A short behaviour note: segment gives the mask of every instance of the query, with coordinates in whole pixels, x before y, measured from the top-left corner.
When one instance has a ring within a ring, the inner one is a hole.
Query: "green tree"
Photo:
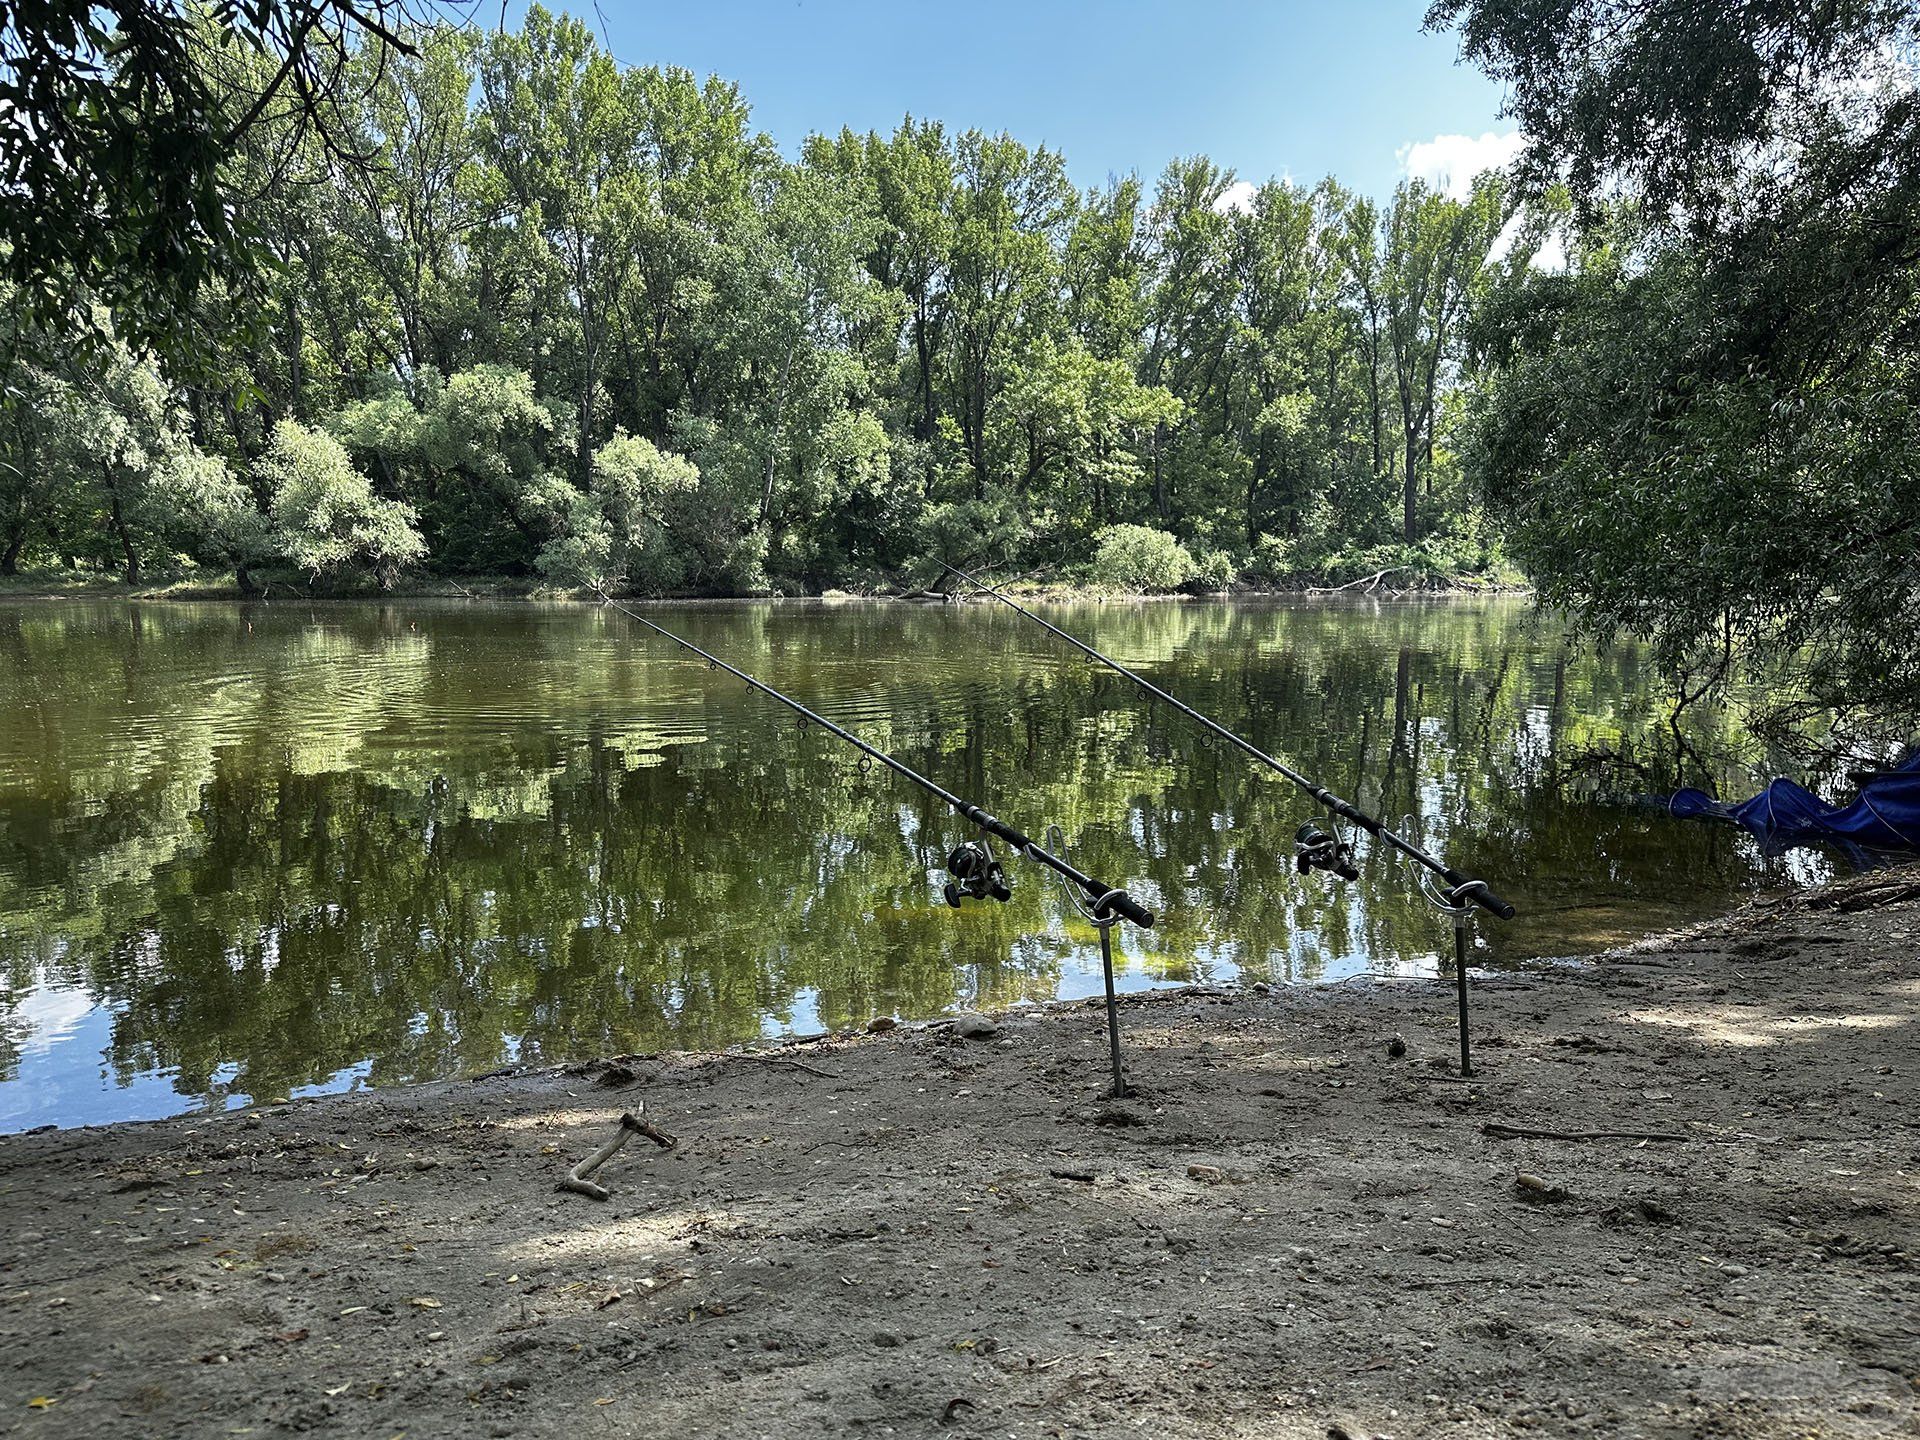
[[[618,432],[595,453],[589,490],[573,497],[557,535],[540,551],[539,568],[558,584],[603,590],[626,583],[653,590],[670,587],[683,578],[661,514],[664,506],[676,497],[690,496],[699,486],[699,471],[685,458],[658,450],[650,441]]]
[[[1404,541],[1411,546],[1419,539],[1418,504],[1423,477],[1430,483],[1442,380],[1463,349],[1469,304],[1509,215],[1500,178],[1490,173],[1477,180],[1468,199],[1456,202],[1415,180],[1402,183],[1381,223],[1379,270],[1388,351],[1402,439],[1402,517]]]
[[[1573,6],[1461,0],[1430,11],[1430,24],[1460,23],[1467,53],[1512,86],[1512,108],[1532,138],[1527,167],[1537,189],[1565,180],[1581,223],[1568,274],[1535,274],[1496,297],[1479,322],[1489,376],[1473,407],[1471,456],[1515,521],[1517,546],[1550,599],[1572,606],[1596,628],[1649,635],[1682,703],[1754,679],[1763,726],[1784,732],[1809,719],[1843,720],[1842,741],[1906,732],[1920,720],[1920,566],[1920,337],[1912,323],[1920,282],[1920,87],[1907,57],[1920,39],[1920,9],[1909,3],[1698,7],[1670,0]]]
[[[376,496],[367,477],[353,466],[343,447],[331,436],[287,420],[276,424],[268,452],[256,463],[256,476],[270,492],[275,549],[313,578],[351,568],[368,570],[383,587],[390,588],[403,568],[424,556],[426,547],[414,525],[414,511],[404,503]]]
[[[261,0],[205,6],[161,0],[34,0],[8,6],[0,34],[0,259],[32,323],[43,330],[91,332],[100,305],[113,314],[114,334],[189,361],[203,357],[207,338],[193,317],[204,291],[248,284],[264,259],[248,194],[234,184],[229,155],[264,124],[315,136],[348,165],[356,159],[335,109],[334,70],[363,35],[404,48],[388,28],[393,0]],[[255,82],[232,85],[236,55]]]

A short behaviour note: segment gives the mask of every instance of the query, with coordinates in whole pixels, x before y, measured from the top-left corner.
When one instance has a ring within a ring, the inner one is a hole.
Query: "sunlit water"
[[[689,1047],[1098,991],[1098,941],[1046,872],[1008,857],[1015,898],[954,913],[938,897],[944,853],[966,828],[918,789],[858,767],[854,752],[608,610],[527,605],[254,606],[34,602],[0,607],[0,1130],[145,1117],[590,1055]],[[1392,817],[1417,813],[1429,844],[1521,905],[1521,919],[1486,926],[1479,964],[1576,954],[1708,913],[1792,877],[1736,832],[1593,799],[1564,781],[1575,756],[1638,745],[1660,718],[1650,678],[1632,649],[1584,652],[1518,601],[1421,605],[1169,604],[1052,607],[1049,615],[1349,796]],[[1357,884],[1294,875],[1291,837],[1312,809],[1286,784],[1220,749],[1019,617],[984,605],[794,604],[659,607],[651,613],[1037,837],[1057,822],[1082,868],[1129,887],[1160,915],[1154,931],[1120,931],[1126,987],[1250,976],[1289,983],[1432,970],[1449,935],[1391,856],[1365,853]]]

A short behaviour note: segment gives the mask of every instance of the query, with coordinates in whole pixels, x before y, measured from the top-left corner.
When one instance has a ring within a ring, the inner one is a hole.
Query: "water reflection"
[[[1040,870],[1018,866],[1011,904],[951,912],[934,880],[959,824],[916,790],[856,769],[854,753],[608,611],[534,606],[255,607],[57,603],[0,609],[0,1129],[156,1114],[356,1083],[388,1084],[584,1054],[719,1045],[755,1035],[1085,991],[1097,982],[1097,943]],[[1421,815],[1427,841],[1460,867],[1493,877],[1524,917],[1490,932],[1489,963],[1584,950],[1724,906],[1773,874],[1742,836],[1582,801],[1551,780],[1573,752],[1633,749],[1653,727],[1647,677],[1631,648],[1584,653],[1518,603],[1427,606],[1162,605],[1058,608],[1051,617],[1372,808]],[[1063,825],[1083,868],[1128,882],[1162,917],[1152,935],[1126,934],[1128,984],[1251,973],[1303,981],[1431,966],[1447,936],[1387,856],[1366,856],[1358,885],[1294,878],[1290,837],[1305,811],[1295,791],[1196,735],[1013,614],[989,608],[894,605],[672,606],[660,618],[1020,826]]]

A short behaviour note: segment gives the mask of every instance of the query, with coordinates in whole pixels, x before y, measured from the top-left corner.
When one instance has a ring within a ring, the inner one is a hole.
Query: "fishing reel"
[[[1320,869],[1348,881],[1358,880],[1359,873],[1351,847],[1336,835],[1323,830],[1318,821],[1310,820],[1301,825],[1296,833],[1296,863],[1299,873],[1304,876],[1314,869]]]
[[[964,899],[1008,901],[1011,893],[1003,868],[983,839],[965,841],[956,846],[947,857],[946,867],[952,879],[944,885],[943,894],[949,906],[959,909]]]

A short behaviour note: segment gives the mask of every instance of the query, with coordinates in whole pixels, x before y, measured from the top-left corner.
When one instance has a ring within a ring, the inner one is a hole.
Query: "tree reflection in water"
[[[1098,945],[1039,871],[1017,867],[1012,903],[951,912],[932,879],[961,827],[940,805],[880,774],[860,775],[852,752],[606,611],[529,605],[234,606],[41,603],[0,610],[0,1129],[131,1114],[116,1091],[161,1076],[180,1110],[235,1094],[267,1099],[347,1073],[387,1084],[585,1054],[721,1045],[782,1027],[815,1028],[1091,989]],[[1056,620],[1380,814],[1419,814],[1428,841],[1522,905],[1520,921],[1486,926],[1488,964],[1580,951],[1722,907],[1777,875],[1739,836],[1589,799],[1557,782],[1567,756],[1600,748],[1648,755],[1663,713],[1633,649],[1583,650],[1515,601],[1415,605],[1177,604],[1059,607]],[[1128,984],[1250,974],[1296,981],[1432,966],[1448,936],[1392,859],[1374,854],[1351,887],[1293,876],[1291,841],[1302,799],[1012,615],[989,606],[790,604],[665,607],[666,622],[1021,826],[1063,825],[1083,866],[1128,883],[1161,914],[1156,931],[1127,937]],[[1725,718],[1701,715],[1703,749],[1746,754]]]

